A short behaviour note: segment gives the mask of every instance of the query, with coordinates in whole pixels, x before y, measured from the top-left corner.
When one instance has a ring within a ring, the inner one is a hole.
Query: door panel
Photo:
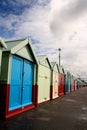
[[[45,79],[44,86],[44,101],[51,99],[50,98],[50,79],[48,77]]]
[[[25,60],[24,61],[24,68],[23,81],[23,90],[22,88],[23,92],[22,103],[23,106],[28,104],[32,104],[32,91],[33,77],[33,71],[34,67],[33,64]]]
[[[40,103],[50,99],[50,76],[51,72],[49,68],[45,67],[46,66],[39,65],[39,74],[38,83],[39,87],[38,94],[38,102]]]
[[[23,64],[23,60],[22,59],[15,56],[13,56],[12,61],[12,67],[11,76],[10,91],[10,95],[9,106],[9,110],[14,109],[21,106],[21,94],[22,80],[22,76]]]
[[[44,68],[45,70],[44,71],[45,75],[44,80],[44,99],[45,101],[50,99],[50,82],[51,70],[48,68]]]
[[[68,92],[70,92],[70,77],[68,77]]]
[[[64,75],[62,74],[60,74],[60,80],[59,91],[59,95],[63,95],[64,93]]]
[[[59,97],[58,96],[58,73],[57,72],[53,72],[53,98]]]
[[[44,101],[44,77],[40,76],[39,75],[39,80],[38,80],[40,84],[39,84],[38,97],[38,101],[39,103]]]
[[[9,105],[9,110],[11,110],[27,105],[32,103],[32,93],[33,77],[34,67],[33,63],[32,63],[28,61],[23,59],[16,56],[13,56],[12,61],[11,76],[10,90]]]
[[[45,69],[44,71],[44,66],[40,65],[39,64],[39,69],[38,73],[39,71],[38,76],[39,76],[38,81],[39,88],[38,91],[38,103],[40,103],[44,101],[44,76],[45,78],[44,74],[45,75],[44,73]]]

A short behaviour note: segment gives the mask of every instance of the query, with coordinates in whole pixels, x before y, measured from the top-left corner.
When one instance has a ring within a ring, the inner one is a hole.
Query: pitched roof
[[[38,58],[38,62],[41,63],[42,63],[46,58],[48,62],[51,68],[52,68],[51,64],[48,57],[46,56],[48,55],[38,55],[37,58]]]
[[[57,62],[51,62],[52,69],[53,67],[54,69],[55,65],[57,65],[58,73],[59,71],[59,67]]]
[[[41,62],[47,58],[47,56],[45,55],[38,55],[37,57],[39,62]]]
[[[14,54],[25,46],[28,45],[29,45],[29,46],[36,61],[36,63],[38,63],[35,53],[32,46],[31,41],[28,37],[27,39],[23,39],[10,41],[5,42],[7,46],[7,49],[3,51],[6,52],[4,51],[8,51],[13,54]]]
[[[15,49],[15,52],[17,47],[18,49],[17,50],[21,48],[23,48],[21,47],[27,44],[28,44],[29,40],[28,42],[28,39],[19,39],[21,40],[17,40],[7,41],[5,42],[7,46],[7,49],[3,51],[7,51],[14,52],[11,50]]]
[[[5,43],[1,37],[0,38],[0,45],[4,48],[6,49],[7,47]]]
[[[59,66],[59,71],[60,73],[64,73],[64,70],[62,66]]]
[[[67,75],[68,73],[68,71],[66,70],[64,70],[64,74]]]
[[[57,62],[51,62],[52,67],[54,67],[56,63]]]

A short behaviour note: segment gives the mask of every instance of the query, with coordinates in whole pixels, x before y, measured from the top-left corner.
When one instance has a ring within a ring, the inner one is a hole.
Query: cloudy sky
[[[87,62],[86,58],[87,54],[87,6],[87,0],[0,0],[0,35],[4,40],[15,39],[25,38],[29,37],[31,38],[34,49],[37,54],[47,54],[50,59],[54,61],[58,61],[58,50],[56,49],[60,48],[62,49],[61,54],[61,63],[64,68],[69,71],[76,76],[79,76],[87,80],[87,71],[86,66],[87,68]]]

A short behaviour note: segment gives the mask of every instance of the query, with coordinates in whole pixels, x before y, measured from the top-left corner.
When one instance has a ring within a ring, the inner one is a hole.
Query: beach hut
[[[68,79],[67,77],[68,80],[68,92],[72,91],[71,90],[71,75],[69,71],[68,70],[67,74]]]
[[[77,89],[79,89],[79,82],[77,77]]]
[[[58,93],[59,91],[59,96],[65,95],[64,94],[64,90],[65,92],[64,85],[64,70],[61,65],[60,67],[59,65],[59,89]]]
[[[78,89],[81,88],[81,81],[79,77],[77,80],[77,87]]]
[[[67,70],[64,70],[64,93],[66,94],[68,91],[68,75],[67,72],[68,74]]]
[[[1,64],[2,56],[2,52],[3,48],[6,49],[7,47],[5,43],[1,37],[0,38],[0,74],[1,72]]]
[[[51,80],[52,75],[51,77],[52,68],[49,60],[47,56],[45,55],[39,55],[41,56],[37,56],[38,60],[38,64],[39,62],[38,67],[38,72],[37,76],[38,74],[38,79],[37,84],[38,82],[38,88],[37,93],[38,93],[36,105],[39,105],[46,102],[50,100],[51,86],[52,78]]]
[[[77,85],[77,80],[75,76],[75,89],[76,91],[78,86]]]
[[[65,94],[71,91],[71,76],[69,71],[65,70],[64,71],[64,86]]]
[[[22,39],[20,40],[15,40],[6,42],[7,48],[7,49],[3,51],[2,58],[1,74],[0,83],[0,114],[1,114],[6,118],[8,118],[17,114],[23,112],[32,108],[34,108],[34,102],[33,91],[36,84],[36,72],[37,64],[38,62],[31,44],[30,39]]]
[[[59,71],[58,64],[55,62],[51,62],[52,68],[53,68],[52,71],[52,99],[59,97],[58,93],[59,94],[58,92],[59,90],[58,91],[59,81]]]
[[[71,91],[75,91],[75,80],[73,74],[72,76],[72,84]]]
[[[78,88],[80,88],[84,86],[84,85],[83,81],[79,78],[77,79],[78,81]]]

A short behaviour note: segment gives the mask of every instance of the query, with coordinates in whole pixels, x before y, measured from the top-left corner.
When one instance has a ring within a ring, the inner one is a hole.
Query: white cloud
[[[70,1],[68,0],[64,2],[63,2],[59,0],[57,1],[58,0],[53,0],[52,2],[52,6],[51,21],[50,26],[51,30],[55,36],[61,37],[62,36],[67,34],[71,32],[69,31],[72,31],[78,28],[79,24],[81,27],[81,22],[83,23],[82,19],[83,19],[86,14],[86,8],[85,3],[87,6],[87,1],[86,3],[81,0],[76,0],[72,1],[70,0]],[[53,2],[57,3],[53,5]],[[56,10],[54,6],[54,5],[56,5]],[[83,3],[81,7],[81,5],[82,1],[84,4]],[[59,5],[58,3],[59,1]],[[80,25],[79,23],[80,21]]]
[[[78,74],[82,76],[83,74],[84,76],[87,71],[86,72],[87,61],[85,60],[87,55],[86,48],[87,50],[87,44],[86,46],[87,38],[86,34],[87,30],[87,26],[86,23],[87,17],[86,12],[87,8],[87,2],[84,0],[85,1],[79,0],[72,1],[70,0],[63,1],[57,0],[52,0],[51,7],[51,18],[50,16],[51,21],[50,25],[53,35],[57,38],[59,42],[59,47],[60,45],[62,49],[63,48],[61,53],[62,57],[62,63],[65,67],[67,69],[69,68],[70,71],[75,74],[78,75]]]

